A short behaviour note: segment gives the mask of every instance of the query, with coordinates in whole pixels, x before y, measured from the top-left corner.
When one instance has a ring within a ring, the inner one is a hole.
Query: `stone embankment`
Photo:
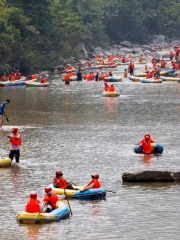
[[[128,182],[165,182],[180,181],[180,172],[176,172],[162,171],[141,171],[143,172],[128,173],[124,173],[122,176],[123,181]]]

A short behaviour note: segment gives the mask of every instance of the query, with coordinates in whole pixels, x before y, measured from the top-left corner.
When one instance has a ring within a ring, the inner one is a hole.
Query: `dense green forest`
[[[50,70],[59,64],[61,57],[66,58],[70,56],[74,56],[78,58],[82,57],[80,49],[76,46],[83,42],[88,50],[91,50],[92,46],[98,46],[106,48],[112,44],[116,44],[127,39],[133,43],[142,43],[148,40],[155,34],[162,34],[171,37],[180,37],[180,32],[178,31],[180,27],[180,1],[162,0],[0,0],[0,60],[1,70],[8,72],[12,70],[18,69],[23,73],[28,73],[41,70]]]

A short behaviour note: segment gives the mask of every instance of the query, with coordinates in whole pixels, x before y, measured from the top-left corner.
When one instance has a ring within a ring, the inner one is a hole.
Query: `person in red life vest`
[[[4,72],[2,72],[1,79],[1,81],[6,81],[6,76]]]
[[[12,71],[9,75],[8,80],[11,81],[12,81],[13,73]]]
[[[7,137],[9,138],[11,143],[11,147],[9,155],[9,157],[11,160],[12,161],[15,155],[16,162],[19,162],[20,154],[20,146],[22,146],[22,144],[21,137],[19,133],[17,133],[18,129],[19,128],[13,128],[12,130],[12,134],[9,136]]]
[[[124,71],[124,78],[127,78],[127,75],[128,73],[126,68]]]
[[[113,76],[112,71],[110,71],[108,75],[109,76]]]
[[[11,81],[15,81],[15,73],[13,73],[13,78],[12,76]]]
[[[156,60],[153,56],[151,62],[154,63],[156,62]]]
[[[130,54],[128,58],[129,58],[129,61],[132,57]]]
[[[146,64],[145,67],[145,73],[148,73],[149,71],[148,67],[147,66]]]
[[[41,79],[41,83],[46,83],[46,79],[44,77]]]
[[[175,58],[177,64],[179,61],[179,55],[180,51],[178,47],[176,47],[175,52]]]
[[[72,70],[72,66],[69,64],[68,63],[67,68],[68,70]]]
[[[106,93],[109,89],[109,86],[105,81],[104,86],[104,90]]]
[[[173,51],[170,51],[169,56],[171,61],[172,59],[173,61],[173,55],[174,57]]]
[[[164,60],[164,59],[163,57],[161,61],[160,59],[161,67],[161,68],[165,68],[166,64]]]
[[[34,72],[31,77],[33,81],[34,80],[36,79],[36,74]]]
[[[26,205],[25,208],[25,212],[35,213],[42,212],[43,210],[43,208],[39,200],[38,198],[37,200],[37,194],[36,192],[32,192],[30,195],[30,199],[28,200]]]
[[[99,81],[102,81],[103,79],[103,72],[101,72],[99,76]]]
[[[63,176],[63,173],[60,171],[56,171],[56,176],[53,180],[53,186],[57,188],[70,189],[74,189],[72,185],[69,183],[67,183]]]
[[[143,62],[143,58],[141,57],[140,56],[139,62]]]
[[[114,92],[115,90],[115,88],[112,83],[111,86],[109,88],[109,92]]]
[[[83,79],[87,79],[87,76],[85,71],[82,77]]]
[[[20,78],[20,73],[18,71],[15,76],[15,80],[19,80]]]
[[[170,46],[168,46],[167,49],[168,51],[170,48]]]
[[[93,79],[92,78],[91,72],[90,72],[87,77],[88,82],[89,81]]]
[[[103,73],[103,78],[104,80],[107,76],[108,77],[107,73],[106,73],[104,75]]]
[[[15,74],[15,79],[18,73],[19,75],[19,71],[17,69],[14,74]]]
[[[43,211],[48,213],[56,209],[57,207],[57,202],[60,198],[61,199],[65,198],[65,195],[60,196],[59,199],[58,198],[57,194],[52,192],[52,191],[51,187],[46,187],[45,190],[45,195],[43,200],[44,206],[45,204]]]
[[[129,66],[130,75],[134,75],[134,64],[131,59]]]
[[[148,72],[146,76],[147,79],[149,79],[153,76],[151,76],[151,72]]]
[[[114,62],[112,62],[108,65],[111,66],[115,66]]]
[[[91,174],[92,180],[93,181],[89,182],[90,183],[81,190],[79,191],[82,192],[83,192],[90,189],[95,188],[100,188],[101,186],[101,185],[98,179],[99,179],[99,175],[97,174],[93,174],[92,176]]]
[[[93,66],[89,63],[91,62],[87,62],[87,67],[91,67]]]
[[[65,81],[65,84],[69,84],[69,78],[70,78],[67,70],[66,73],[64,77]]]
[[[156,70],[153,75],[153,76],[155,79],[159,79],[160,78],[160,74],[159,69],[156,69]]]
[[[122,59],[122,63],[125,63],[125,56],[123,56]]]
[[[155,70],[156,66],[156,63],[157,62],[153,63],[153,67]]]
[[[170,69],[175,69],[175,65],[174,61],[171,61],[171,65]]]
[[[91,72],[91,79],[94,80],[94,72]]]
[[[173,44],[173,48],[175,49],[176,48],[176,44]]]
[[[143,139],[144,140],[142,140],[138,143],[141,145],[137,148],[142,148],[143,146],[143,153],[146,154],[150,154],[151,153],[150,144],[151,143],[155,143],[151,138],[149,134],[150,133],[146,133]]]
[[[161,46],[159,44],[158,50],[161,50]]]

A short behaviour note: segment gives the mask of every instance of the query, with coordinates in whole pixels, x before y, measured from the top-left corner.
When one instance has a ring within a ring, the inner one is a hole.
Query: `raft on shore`
[[[2,156],[0,156],[0,168],[7,167],[9,167],[11,164],[11,159],[10,158],[6,158]]]
[[[144,171],[140,172],[124,173],[123,173],[122,177],[123,181],[128,182],[167,182],[180,181],[180,172],[176,172],[162,171]]]
[[[81,186],[75,186],[74,188],[78,190],[72,190],[66,189],[66,195],[68,198],[85,199],[93,199],[104,198],[106,195],[106,191],[102,188],[94,188],[87,190],[83,192],[79,192],[84,188]],[[58,188],[54,188],[53,184],[48,185],[52,188],[52,191],[60,195],[63,195],[64,193],[64,189]]]
[[[57,204],[57,208],[51,212],[49,213],[37,213],[21,212],[16,215],[16,220],[21,223],[42,223],[53,222],[58,221],[64,218],[69,216],[69,210],[66,205],[63,201],[58,201]],[[38,216],[38,220],[37,218]]]
[[[155,154],[158,153],[162,154],[163,152],[163,146],[156,143],[150,143],[151,150],[151,154]],[[142,144],[136,144],[138,145],[134,145],[133,150],[134,152],[140,154],[145,154],[143,152],[143,148],[137,148]]]

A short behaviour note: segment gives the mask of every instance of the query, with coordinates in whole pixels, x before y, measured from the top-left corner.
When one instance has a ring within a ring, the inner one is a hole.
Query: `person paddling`
[[[11,147],[9,155],[9,157],[11,160],[12,161],[15,155],[16,162],[19,162],[20,152],[20,146],[22,145],[21,138],[20,134],[18,132],[17,134],[18,128],[13,128],[12,130],[12,134],[9,136],[7,137],[9,138],[11,143]]]
[[[69,183],[67,183],[63,176],[63,173],[60,171],[56,171],[56,177],[54,177],[53,182],[53,186],[56,188],[70,189],[74,189],[72,185]]]
[[[0,128],[2,128],[4,120],[3,115],[4,113],[5,115],[6,117],[6,114],[4,110],[7,103],[8,105],[10,102],[10,101],[8,98],[6,101],[1,104],[0,109]]]
[[[90,176],[92,177],[91,183],[90,181],[87,186],[86,186],[81,190],[79,191],[82,192],[83,192],[90,189],[95,188],[100,188],[101,186],[101,185],[98,179],[99,179],[99,175],[98,174],[94,174]]]

